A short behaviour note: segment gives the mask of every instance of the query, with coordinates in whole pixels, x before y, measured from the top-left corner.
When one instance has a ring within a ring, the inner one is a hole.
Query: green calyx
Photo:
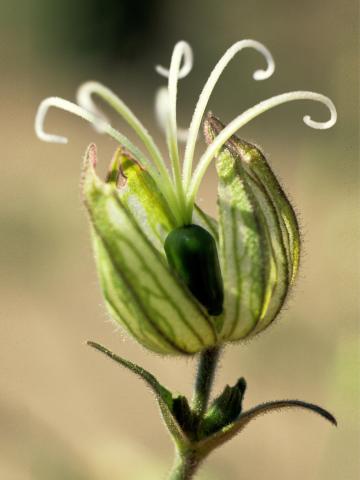
[[[161,354],[193,354],[218,342],[218,333],[214,323],[203,307],[189,291],[186,286],[168,266],[163,248],[165,238],[173,227],[173,218],[149,174],[123,153],[117,153],[117,159],[121,164],[121,175],[126,184],[119,188],[114,183],[112,175],[110,183],[103,183],[95,173],[96,149],[92,144],[85,157],[83,184],[83,193],[92,228],[95,257],[106,305],[112,317],[140,343],[149,349]]]
[[[289,289],[295,278],[299,261],[300,238],[297,220],[290,203],[262,153],[257,147],[233,135],[217,154],[216,165],[219,181],[218,194],[219,216],[219,254],[225,294],[224,305],[224,322],[221,334],[223,338],[234,341],[253,335],[265,329],[276,317],[282,307]],[[204,124],[205,138],[210,145],[224,127],[217,118],[209,114]]]
[[[300,242],[298,226],[294,212],[260,149],[233,136],[216,155],[216,166],[219,180],[218,191],[219,223],[194,206],[191,225],[180,225],[158,185],[158,181],[128,152],[121,148],[116,151],[104,183],[95,173],[96,153],[95,146],[90,146],[85,158],[83,192],[92,227],[95,255],[105,302],[112,317],[146,348],[162,354],[192,354],[224,342],[240,340],[262,331],[275,319],[281,308],[298,269]],[[210,144],[222,130],[223,125],[210,114],[205,121],[205,137]]]
[[[319,102],[328,108],[330,116],[327,121],[317,121],[307,114],[302,118],[307,126],[321,130],[331,128],[337,122],[337,112],[332,100],[319,93],[308,91],[290,91],[266,99],[239,114],[224,127],[212,114],[205,121],[205,134],[208,146],[195,162],[196,145],[202,122],[215,86],[229,63],[245,49],[255,50],[266,62],[252,74],[255,81],[264,81],[274,73],[275,65],[271,52],[259,41],[244,38],[230,46],[211,71],[199,96],[188,129],[180,128],[177,122],[178,82],[189,74],[193,65],[192,48],[186,41],[180,41],[175,45],[168,68],[158,65],[156,71],[167,80],[167,86],[160,87],[156,96],[155,109],[158,122],[164,131],[168,149],[165,158],[146,127],[124,101],[106,86],[94,81],[83,83],[77,93],[77,104],[56,96],[48,97],[40,103],[35,120],[35,132],[42,141],[66,144],[67,137],[47,132],[44,125],[49,108],[60,108],[92,124],[98,132],[107,134],[121,146],[114,158],[106,183],[100,181],[85,161],[84,193],[92,224],[95,253],[106,303],[112,316],[146,347],[161,353],[195,353],[222,343],[237,341],[259,333],[270,325],[280,312],[298,269],[300,246],[299,231],[294,211],[262,153],[257,147],[236,137],[236,132],[263,113],[288,102],[301,101]],[[167,257],[164,247],[167,236],[176,236],[176,230],[194,224],[202,227],[212,236],[217,252],[208,256],[199,268],[174,262],[183,248]],[[205,174],[215,157],[219,180],[218,187],[219,223],[210,218],[196,206],[196,197]],[[98,97],[116,112],[134,133],[139,143],[134,144],[122,132],[117,130],[96,103]],[[200,285],[198,279],[208,276],[206,285]],[[179,140],[186,141],[183,153],[179,146]]]

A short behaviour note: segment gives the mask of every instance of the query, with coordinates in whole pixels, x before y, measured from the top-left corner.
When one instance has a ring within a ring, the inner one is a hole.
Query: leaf
[[[159,383],[155,376],[143,368],[117,355],[105,347],[93,341],[87,341],[87,345],[103,353],[120,365],[128,369],[143,380],[152,390],[156,397],[164,420],[172,437],[177,445],[181,447],[185,446],[189,444],[189,439],[180,426],[173,412],[173,406],[174,400],[171,392]]]
[[[337,426],[337,422],[335,418],[331,413],[319,406],[314,404],[298,400],[282,400],[278,401],[267,402],[259,405],[249,410],[242,413],[237,420],[228,425],[221,430],[201,441],[198,445],[198,449],[205,455],[226,442],[242,431],[250,422],[260,416],[271,412],[289,408],[300,408],[309,410],[321,416],[327,420],[333,425]]]

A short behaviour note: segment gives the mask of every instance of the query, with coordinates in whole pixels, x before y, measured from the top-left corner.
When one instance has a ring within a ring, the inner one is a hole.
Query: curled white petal
[[[189,130],[185,128],[182,128],[178,127],[177,132],[177,137],[179,141],[183,142],[187,142],[189,134]]]
[[[50,97],[43,100],[40,104],[37,111],[35,119],[35,131],[38,138],[46,142],[65,144],[68,143],[68,138],[63,136],[47,133],[44,129],[44,124],[47,113],[50,107],[56,107],[74,114],[86,120],[92,124],[97,126],[103,130],[106,131],[105,123],[102,119],[73,103],[59,97]]]
[[[317,101],[319,101],[323,103],[327,106],[329,110],[331,115],[329,120],[325,122],[320,122],[312,120],[311,115],[305,115],[303,118],[304,123],[311,128],[318,129],[328,129],[335,125],[337,121],[337,111],[335,106],[333,102],[327,97],[323,95],[313,92],[293,92],[300,94],[308,94],[302,98]]]
[[[35,130],[37,137],[46,142],[65,144],[68,143],[67,137],[47,133],[44,129],[44,122],[49,108],[55,107],[73,114],[97,126],[106,133],[131,152],[139,161],[145,165],[151,165],[149,161],[140,150],[136,147],[123,135],[102,119],[81,107],[69,101],[59,97],[49,97],[40,102],[35,119]]]
[[[99,86],[102,87],[102,85],[97,82],[93,81],[88,81],[80,86],[77,91],[76,95],[77,103],[82,107],[90,112],[94,113],[97,117],[102,119],[105,122],[109,123],[109,119],[106,116],[96,105],[92,97],[93,93],[95,92]],[[104,132],[99,125],[94,125],[94,128],[100,133],[104,133]]]
[[[306,91],[294,91],[275,96],[263,101],[242,113],[226,126],[216,137],[213,142],[209,145],[207,149],[200,159],[191,181],[190,187],[188,191],[188,203],[192,205],[202,179],[206,171],[212,160],[219,150],[229,139],[233,135],[242,127],[253,119],[270,109],[282,104],[297,100],[310,100],[322,103],[330,110],[330,120],[323,122],[313,121],[309,115],[303,117],[304,122],[311,128],[320,129],[327,129],[332,127],[337,121],[337,112],[334,103],[327,97],[318,93]]]
[[[229,63],[237,53],[246,48],[251,48],[256,50],[262,54],[266,61],[267,65],[266,69],[259,69],[254,72],[253,77],[256,81],[268,79],[274,73],[275,67],[275,63],[269,50],[264,45],[257,41],[249,39],[245,39],[237,42],[228,49],[218,62],[212,71],[199,97],[190,125],[188,139],[185,152],[183,171],[183,176],[186,187],[190,182],[194,152],[197,139],[202,119],[212,92],[216,85],[221,74]]]
[[[155,98],[155,113],[157,121],[160,127],[166,132],[166,126],[168,122],[169,116],[169,103],[168,92],[167,87],[162,87],[157,90]]]
[[[190,46],[186,42],[182,41],[176,44],[172,54],[169,72],[168,73],[168,109],[166,107],[166,98],[164,94],[162,98],[162,110],[166,112],[168,110],[168,118],[166,124],[166,133],[169,153],[177,195],[181,208],[185,206],[185,198],[182,181],[178,143],[177,116],[176,108],[177,104],[177,89],[179,77],[182,69],[181,64],[184,59],[184,65],[188,70],[191,66],[192,62],[192,55]],[[191,59],[189,56],[191,53]],[[182,73],[184,74],[184,69]]]
[[[180,69],[178,74],[178,78],[180,79],[185,77],[189,74],[192,69],[193,65],[193,52],[191,47],[188,43],[184,41],[179,41],[175,46],[174,51],[179,45],[183,52],[183,64]],[[169,78],[170,70],[158,64],[155,68],[157,73],[164,77]]]
[[[148,131],[128,106],[110,89],[98,82],[93,81],[89,81],[80,86],[77,93],[77,99],[80,106],[94,114],[106,123],[107,119],[103,113],[96,105],[93,99],[94,94],[98,96],[115,110],[134,131],[138,136],[148,151],[153,162],[163,178],[164,182],[168,184],[168,172],[162,156],[157,146]],[[105,132],[102,125],[95,125],[101,133]],[[168,185],[169,189],[172,186]]]
[[[68,143],[68,139],[63,136],[47,133],[44,129],[44,124],[49,107],[55,107],[73,114],[89,122],[100,131],[109,135],[130,152],[140,163],[148,168],[154,179],[158,178],[160,172],[162,181],[159,182],[159,188],[172,205],[175,213],[177,207],[175,195],[166,167],[161,158],[157,158],[157,164],[164,169],[155,170],[153,165],[140,149],[139,149],[122,134],[104,120],[105,116],[93,113],[93,112],[69,101],[58,97],[50,97],[43,100],[39,106],[35,119],[35,132],[40,139],[47,142],[60,143],[64,144]],[[156,145],[151,143],[151,138],[141,124],[136,124],[136,117],[134,117],[135,125],[132,125],[142,139],[148,150],[155,155],[156,151]],[[82,98],[82,102],[86,103],[88,108],[92,108],[90,101],[85,101],[86,95],[91,95],[90,91],[94,85],[99,85],[94,82],[89,84],[83,92]],[[103,86],[105,92],[112,92]],[[112,107],[116,108],[113,102]],[[152,156],[153,161],[155,156]]]

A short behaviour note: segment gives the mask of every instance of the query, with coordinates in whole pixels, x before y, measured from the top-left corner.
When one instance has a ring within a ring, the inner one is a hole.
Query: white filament
[[[99,118],[106,122],[106,117],[102,112],[95,104],[91,95],[97,95],[111,106],[125,121],[135,132],[142,141],[165,183],[170,188],[171,184],[164,160],[159,150],[151,136],[141,122],[123,101],[113,92],[108,88],[98,82],[90,81],[80,86],[77,93],[77,100],[80,106],[89,111],[94,113]],[[102,132],[102,126],[96,128]]]
[[[140,150],[136,147],[123,135],[102,119],[85,109],[67,100],[57,97],[48,97],[41,102],[38,108],[35,119],[35,130],[37,137],[46,142],[65,144],[68,143],[68,138],[63,136],[46,133],[44,129],[45,118],[50,107],[55,107],[73,114],[87,121],[96,126],[109,135],[126,148],[144,164],[149,164],[148,160]]]
[[[211,161],[221,148],[229,139],[233,135],[242,127],[256,117],[269,110],[279,105],[297,100],[310,100],[320,102],[327,106],[330,112],[330,119],[325,122],[319,122],[312,120],[309,114],[303,117],[304,123],[312,128],[319,129],[326,129],[330,128],[336,123],[337,117],[337,113],[334,103],[327,97],[318,93],[306,91],[295,91],[278,95],[266,100],[247,110],[238,116],[221,131],[207,149],[200,159],[192,179],[188,192],[188,204],[192,206],[201,181]]]
[[[262,54],[267,62],[267,66],[265,70],[256,70],[253,75],[254,80],[263,80],[269,78],[273,73],[275,69],[275,64],[272,56],[269,50],[261,43],[250,39],[246,39],[238,42],[231,46],[220,59],[212,71],[200,95],[191,121],[185,153],[183,169],[183,180],[186,189],[190,182],[192,170],[192,165],[195,147],[202,119],[212,92],[219,78],[226,67],[236,54],[245,48],[253,48]]]
[[[157,92],[155,98],[155,113],[157,121],[162,130],[166,132],[167,127],[169,120],[169,98],[168,91],[167,87],[160,87]],[[178,127],[177,130],[177,137],[178,141],[186,142],[188,135],[188,130]]]
[[[186,42],[182,41],[177,44],[182,44],[183,52],[183,64],[180,69],[178,73],[178,78],[180,79],[185,77],[189,74],[192,69],[193,63],[193,53],[190,45]],[[157,73],[167,78],[169,77],[170,71],[167,69],[159,65],[155,67]]]
[[[165,127],[168,122],[169,112],[169,103],[168,92],[167,87],[160,87],[157,91],[155,97],[155,113],[157,121],[160,127],[165,131]]]
[[[40,139],[46,142],[59,143],[64,144],[68,143],[67,137],[47,133],[44,129],[45,118],[50,107],[55,107],[63,110],[78,116],[89,122],[100,131],[109,135],[130,152],[142,165],[146,166],[151,173],[154,179],[159,178],[158,170],[154,170],[153,165],[145,155],[122,134],[115,129],[108,123],[104,120],[105,116],[100,113],[102,117],[82,107],[64,99],[57,97],[51,97],[44,99],[40,104],[35,119],[35,132]],[[164,163],[163,165],[163,171],[160,171],[161,179],[158,183],[159,189],[172,205],[174,215],[179,216],[178,202],[171,181]]]
[[[177,136],[177,114],[176,110],[177,100],[177,87],[178,81],[181,71],[181,64],[184,58],[184,65],[187,66],[187,72],[189,69],[192,58],[189,57],[191,50],[190,46],[185,41],[180,41],[175,45],[172,56],[168,76],[168,124],[166,127],[168,147],[173,171],[174,180],[178,196],[179,203],[183,205],[185,199],[181,175]]]
[[[77,103],[83,108],[90,112],[94,114],[105,122],[110,123],[109,119],[107,117],[96,105],[92,98],[92,94],[98,90],[98,86],[99,87],[107,88],[97,82],[93,81],[88,81],[80,86],[77,91],[76,96]],[[99,133],[105,133],[101,127],[101,125],[94,125],[95,130]],[[102,95],[99,93],[100,97]]]

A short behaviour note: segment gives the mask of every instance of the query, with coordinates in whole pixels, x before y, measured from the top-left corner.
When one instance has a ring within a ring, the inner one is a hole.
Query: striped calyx
[[[128,154],[120,149],[116,153],[108,177],[108,182],[103,182],[95,173],[96,155],[96,147],[92,144],[86,153],[84,166],[83,187],[84,200],[90,217],[96,261],[106,305],[112,317],[140,343],[150,350],[164,354],[192,354],[217,343],[218,337],[214,322],[203,307],[189,291],[184,283],[173,272],[167,263],[163,247],[165,238],[174,227],[174,220],[165,200],[151,176]]]
[[[225,293],[223,326],[221,337],[229,341],[236,341],[255,334],[265,329],[275,318],[283,305],[290,286],[295,278],[299,262],[300,237],[298,225],[294,211],[261,151],[255,146],[233,135],[217,153],[216,166],[219,180],[218,193],[219,219],[219,243],[221,267]],[[224,127],[217,118],[209,113],[204,126],[206,140],[210,144]]]

